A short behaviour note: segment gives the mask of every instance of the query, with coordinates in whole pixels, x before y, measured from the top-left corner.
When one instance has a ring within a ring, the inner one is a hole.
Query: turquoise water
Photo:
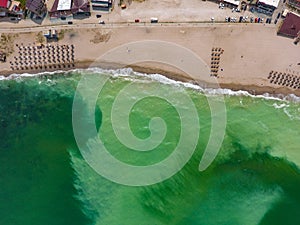
[[[82,75],[91,72],[85,71],[73,72],[31,77],[27,78],[21,77],[0,81],[0,224],[16,225],[33,224],[82,224],[112,225],[116,224],[145,225],[173,224],[184,225],[203,225],[224,224],[233,225],[278,224],[295,225],[300,224],[298,213],[300,209],[300,105],[295,98],[285,101],[230,93],[224,96],[227,113],[227,122],[224,140],[218,156],[207,170],[199,173],[198,166],[209,138],[211,125],[209,104],[205,95],[199,90],[182,85],[157,76],[163,83],[147,76],[127,76],[122,72],[123,76],[110,75],[99,96],[95,113],[95,119],[99,135],[112,155],[122,161],[134,165],[146,165],[156,163],[169,156],[177,145],[180,135],[180,119],[175,106],[162,99],[152,96],[137,102],[130,115],[129,122],[133,134],[142,139],[149,137],[150,131],[148,126],[151,118],[160,116],[167,124],[167,133],[161,144],[151,152],[139,153],[132,151],[118,140],[114,132],[109,115],[116,97],[128,84],[136,84],[142,91],[151,85],[161,91],[182,90],[188,93],[196,107],[199,118],[200,132],[198,143],[194,155],[179,173],[160,183],[142,187],[129,187],[112,182],[97,174],[82,157],[77,147],[72,128],[72,107],[75,90]]]

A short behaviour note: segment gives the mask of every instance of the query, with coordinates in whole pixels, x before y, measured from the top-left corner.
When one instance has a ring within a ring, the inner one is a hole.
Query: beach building
[[[71,9],[73,16],[73,17],[80,16],[89,16],[91,15],[90,10],[90,5],[89,0],[73,0],[72,9]]]
[[[0,0],[0,9],[6,9],[4,10],[8,9],[8,8],[10,5],[10,1],[8,0]]]
[[[300,41],[300,31],[299,31],[296,38],[295,37],[294,44],[297,45]]]
[[[13,0],[13,2],[12,0],[9,8],[9,14],[14,15],[19,17],[23,17],[23,10],[21,8],[21,3],[18,1]]]
[[[286,18],[287,15],[290,11],[288,9],[284,9],[284,11],[283,11],[281,16],[284,18]]]
[[[96,10],[109,11],[112,6],[112,0],[91,0],[93,10]]]
[[[23,17],[23,10],[21,8],[21,3],[19,1],[11,0],[13,1],[7,0],[0,0],[0,16],[3,17],[7,16],[18,17]]]
[[[9,0],[0,0],[0,17],[4,17],[7,16],[8,8],[10,4]]]
[[[299,10],[300,10],[300,0],[289,0],[288,3],[290,6],[294,7]]]
[[[11,1],[11,3],[9,7],[9,11],[12,12],[17,12],[21,10],[21,3],[18,1],[13,1],[15,0]]]
[[[276,33],[279,35],[291,38],[296,38],[300,31],[300,16],[297,15],[291,12],[290,12],[288,13],[287,13],[286,17],[283,22],[283,23],[280,28],[278,32]]]
[[[89,0],[55,0],[53,5],[50,11],[49,12],[50,19],[60,19],[58,18],[65,19],[71,17],[87,17],[91,15],[90,10],[90,5]]]
[[[57,18],[65,19],[68,17],[72,17],[72,13],[71,8],[72,4],[72,0],[55,0],[53,5],[50,11],[49,12],[50,19],[59,19]]]
[[[278,7],[280,0],[258,0],[257,5],[257,11],[261,13],[267,14],[268,15],[272,15],[276,8]]]
[[[239,0],[223,0],[224,3],[229,7],[237,8],[239,6],[240,2]]]
[[[7,14],[7,9],[8,5],[7,7],[8,0],[0,0],[0,17],[5,17]]]
[[[43,17],[47,12],[47,9],[45,4],[45,0],[27,0],[26,3],[26,8],[32,13],[39,17]]]

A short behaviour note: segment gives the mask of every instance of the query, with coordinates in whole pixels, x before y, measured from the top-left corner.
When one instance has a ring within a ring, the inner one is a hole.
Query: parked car
[[[139,23],[141,21],[139,19],[135,19],[135,23]]]
[[[96,18],[101,18],[103,16],[99,14],[98,15],[97,13]]]
[[[68,21],[68,24],[71,25],[74,23],[72,21]]]
[[[280,11],[277,16],[277,19],[279,19],[281,15]]]
[[[243,5],[242,5],[241,9],[245,11],[247,10],[247,5],[245,4]]]
[[[105,23],[102,19],[101,21],[100,19],[99,24],[105,24]]]
[[[240,16],[239,18],[239,22],[240,24],[243,20],[243,16]]]

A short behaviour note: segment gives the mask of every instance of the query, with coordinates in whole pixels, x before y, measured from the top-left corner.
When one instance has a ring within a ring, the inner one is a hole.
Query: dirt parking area
[[[219,9],[219,4],[207,1],[197,0],[146,0],[143,2],[133,1],[127,5],[127,8],[123,10],[116,3],[114,10],[110,15],[110,21],[122,21],[131,22],[138,18],[142,22],[149,22],[151,17],[155,17],[159,19],[159,21],[166,22],[171,22],[206,21],[210,21],[213,16],[216,21],[225,21],[225,16],[232,17],[232,16],[237,17],[241,15],[250,17],[252,15],[249,11],[238,13],[234,12],[233,14],[230,8]]]

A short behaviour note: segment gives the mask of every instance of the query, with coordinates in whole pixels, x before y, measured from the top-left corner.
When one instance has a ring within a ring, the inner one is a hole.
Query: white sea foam
[[[254,98],[260,98],[270,100],[289,102],[300,102],[300,97],[297,96],[293,94],[285,95],[279,94],[275,94],[277,95],[267,93],[259,95],[255,95],[250,93],[247,91],[240,90],[236,91],[230,89],[222,88],[205,88],[198,85],[187,82],[177,81],[171,79],[167,77],[160,74],[147,74],[135,72],[131,70],[126,71],[122,70],[120,70],[120,76],[132,75],[149,78],[152,80],[154,80],[164,84],[169,84],[179,86],[183,86],[191,89],[198,90],[206,94],[214,95],[218,95],[237,96],[246,96]],[[102,72],[106,72],[104,71],[102,70]],[[130,71],[130,73],[127,72]]]
[[[64,70],[60,70],[56,71],[47,71],[36,73],[21,73],[23,74],[14,73],[8,76],[0,76],[0,80],[11,80],[20,78],[35,77],[46,75],[53,75],[59,73],[63,73],[75,71],[76,70],[62,71]]]
[[[284,107],[289,107],[289,105],[284,103],[281,104],[273,103],[274,108],[279,109],[286,108]]]
[[[300,120],[300,116],[298,116],[298,112],[296,112],[296,113],[291,110],[291,111],[287,108],[283,108],[284,113],[292,120]]]
[[[111,74],[115,77],[127,77],[133,81],[137,81],[136,78],[141,77],[147,78],[151,80],[160,82],[160,83],[186,87],[191,89],[198,90],[206,94],[214,95],[218,95],[223,94],[221,95],[236,96],[247,96],[255,98],[262,98],[271,100],[284,101],[289,101],[294,99],[300,102],[300,98],[294,95],[292,96],[276,95],[272,95],[268,93],[261,95],[253,95],[246,91],[241,90],[237,91],[234,91],[230,89],[218,88],[205,88],[198,85],[187,82],[177,81],[160,74],[148,74],[136,72],[129,68],[120,69],[114,70],[107,70],[99,68],[90,68],[91,72],[102,73],[106,73]]]
[[[0,80],[18,79],[24,77],[30,77],[46,75],[51,75],[59,73],[67,73],[74,72],[85,73],[89,72],[96,73],[103,73],[112,75],[113,78],[122,77],[127,80],[134,81],[144,82],[151,81],[156,81],[165,84],[173,85],[178,86],[182,86],[191,89],[197,90],[207,95],[214,95],[237,96],[246,96],[254,98],[260,98],[269,100],[273,100],[283,102],[291,102],[300,103],[300,97],[293,94],[286,95],[280,94],[272,94],[268,93],[257,95],[252,94],[247,91],[240,90],[236,91],[230,89],[222,88],[214,88],[202,87],[198,85],[188,82],[177,81],[160,74],[148,74],[144,73],[136,72],[131,68],[113,69],[104,69],[97,67],[94,67],[86,69],[74,69],[66,71],[59,70],[59,71],[46,72],[42,72],[34,74],[27,73],[19,74],[12,74],[6,77],[4,76],[0,76]],[[145,78],[150,80],[142,80],[139,78]]]

